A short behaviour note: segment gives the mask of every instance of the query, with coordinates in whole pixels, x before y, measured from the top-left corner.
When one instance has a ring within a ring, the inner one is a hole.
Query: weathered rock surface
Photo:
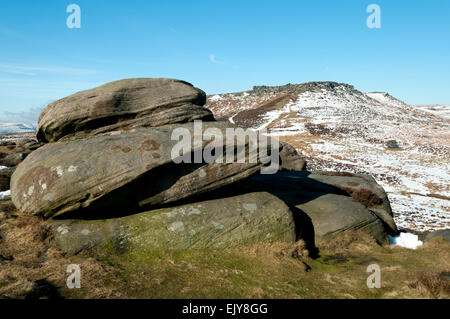
[[[211,111],[198,105],[189,104],[183,106],[177,107],[161,112],[140,118],[120,122],[116,124],[106,126],[95,129],[91,131],[79,131],[65,137],[61,138],[61,140],[65,140],[90,136],[98,135],[116,130],[120,130],[125,131],[145,127],[152,127],[161,126],[167,124],[191,122],[196,120],[211,121],[215,121]]]
[[[204,201],[175,207],[160,209],[114,219],[102,220],[65,220],[49,222],[55,236],[57,244],[62,251],[69,254],[76,254],[87,249],[100,249],[110,253],[121,253],[130,251],[143,252],[148,252],[159,249],[221,249],[259,242],[273,242],[277,241],[294,242],[296,238],[294,221],[292,213],[285,203],[276,197],[266,192],[256,192],[233,197]]]
[[[11,179],[11,187],[12,199],[17,208],[26,214],[41,215],[47,218],[79,211],[75,217],[79,218],[101,213],[109,217],[115,217],[115,210],[130,213],[143,207],[170,203],[193,195],[200,194],[239,181],[257,172],[263,165],[258,161],[242,163],[227,163],[175,164],[172,160],[171,155],[172,147],[179,142],[170,140],[174,128],[185,127],[194,137],[194,123],[186,123],[181,125],[170,125],[154,128],[143,128],[125,132],[113,132],[109,134],[71,141],[47,144],[32,153],[16,170]],[[202,123],[204,131],[210,127],[220,129],[225,137],[225,128],[235,126],[225,122]],[[185,153],[190,154],[197,150],[201,150],[211,141],[203,141],[203,145],[194,148],[194,142]],[[239,147],[248,150],[248,140]]]
[[[386,231],[380,219],[363,205],[346,196],[333,194],[323,194],[307,202],[296,205],[296,207],[308,215],[314,228],[315,240],[316,243],[332,239],[338,234],[348,230],[360,230],[370,234],[380,243],[387,243]]]
[[[301,157],[297,152],[294,147],[287,143],[281,141],[282,149],[280,152],[280,170],[291,171],[302,171],[306,169],[306,160]]]
[[[15,142],[16,148],[21,148],[25,150],[27,150],[27,152],[31,152],[31,151],[35,150],[43,145],[43,143],[38,142],[36,139],[32,138],[24,138],[20,139]]]
[[[13,153],[5,156],[4,158],[0,159],[0,166],[4,166],[11,167],[16,166],[19,164],[27,157],[28,153],[24,152],[16,152],[18,153]]]
[[[37,142],[37,141],[31,138],[25,137],[24,138],[20,138],[14,141],[12,141],[15,146],[18,147],[22,147],[27,144]]]
[[[346,230],[359,229],[371,234],[379,243],[388,243],[388,234],[395,235],[399,233],[393,220],[388,199],[382,188],[370,177],[362,175],[335,176],[331,173],[319,172],[313,173],[304,171],[302,172],[280,172],[274,175],[261,175],[255,176],[245,183],[243,188],[266,191],[275,195],[287,203],[293,211],[297,221],[299,236],[310,240],[314,239],[315,243],[331,239],[336,235]]]
[[[137,79],[129,79],[112,82],[90,90],[79,92],[50,104],[44,109],[39,118],[37,133],[38,140],[42,142],[53,142],[65,137],[77,136],[84,137],[93,131],[102,127],[102,131],[114,130],[120,127],[153,126],[190,121],[195,119],[213,120],[212,112],[200,107],[206,103],[206,93],[186,82],[170,79],[157,79],[139,78]]]
[[[393,236],[399,233],[396,225],[393,219],[393,214],[388,197],[384,190],[376,181],[372,176],[361,174],[352,174],[333,172],[316,172],[307,177],[315,180],[335,187],[343,191],[352,197],[354,201],[362,203],[366,207],[385,223],[388,233]]]
[[[0,144],[0,166],[14,167],[21,163],[26,156],[43,145],[35,139],[30,137],[20,137],[23,135],[25,136],[32,135],[30,132],[26,134],[17,134],[17,139],[3,141]],[[13,136],[8,138],[14,138]]]

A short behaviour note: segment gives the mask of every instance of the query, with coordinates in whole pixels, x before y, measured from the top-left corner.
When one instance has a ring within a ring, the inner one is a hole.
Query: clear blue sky
[[[291,1],[243,0],[191,0],[177,1],[135,0],[124,1],[104,0],[47,0],[43,1],[3,0],[0,4],[0,117],[27,114],[41,108],[49,102],[83,89],[87,89],[117,79],[135,77],[166,77],[183,79],[204,90],[209,94],[247,90],[254,85],[278,85],[320,80],[346,82],[363,91],[386,91],[409,103],[421,104],[450,103],[450,1],[444,0],[345,0],[295,0]],[[68,29],[66,7],[74,2],[81,7],[82,29]],[[373,2],[381,7],[381,29],[368,29],[366,7]]]

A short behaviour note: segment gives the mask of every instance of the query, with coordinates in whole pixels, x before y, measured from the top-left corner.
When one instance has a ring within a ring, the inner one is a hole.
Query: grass
[[[450,243],[438,238],[431,240],[417,250],[410,250],[405,248],[377,245],[371,237],[357,232],[348,232],[329,243],[319,246],[319,254],[313,258],[309,257],[302,241],[292,244],[283,243],[261,244],[224,250],[160,251],[145,254],[134,252],[118,255],[111,255],[106,252],[86,253],[70,257],[64,256],[55,248],[43,222],[36,218],[0,213],[0,255],[12,257],[0,262],[0,295],[17,298],[57,297],[72,298],[450,298],[449,280],[443,274],[450,271]],[[66,282],[68,275],[66,269],[69,264],[78,264],[81,269],[81,289],[67,289]],[[370,274],[365,271],[370,264],[378,264],[381,269],[381,289],[369,289],[366,285],[367,278]]]

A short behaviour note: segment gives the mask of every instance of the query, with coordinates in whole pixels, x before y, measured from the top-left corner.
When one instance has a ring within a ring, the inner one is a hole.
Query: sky
[[[45,0],[1,0],[0,5],[0,120],[33,119],[46,104],[74,93],[119,79],[137,77],[165,77],[185,80],[211,94],[249,90],[255,85],[279,85],[312,81],[334,81],[347,83],[362,91],[385,91],[409,104],[450,104],[450,1],[444,0],[315,0],[271,0],[185,0],[181,1],[133,0]],[[77,4],[81,10],[81,28],[68,28],[66,8],[71,4]],[[381,28],[368,28],[366,21],[370,14],[365,11],[370,4],[377,4],[381,10]]]

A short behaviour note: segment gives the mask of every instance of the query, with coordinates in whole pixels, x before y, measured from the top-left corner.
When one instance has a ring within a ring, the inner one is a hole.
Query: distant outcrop
[[[325,81],[321,82],[309,82],[298,84],[289,84],[278,86],[253,86],[253,88],[250,92],[258,95],[263,94],[272,93],[276,94],[288,92],[302,93],[302,92],[326,89],[331,90],[339,86],[344,87],[349,90],[355,90],[353,86],[348,84],[329,81]]]

